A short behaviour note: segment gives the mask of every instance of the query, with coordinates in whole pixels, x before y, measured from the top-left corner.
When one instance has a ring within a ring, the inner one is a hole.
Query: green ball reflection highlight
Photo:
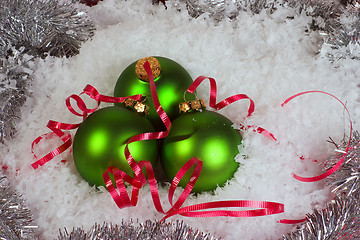
[[[124,152],[126,144],[129,138],[141,133],[150,132],[154,132],[154,128],[147,119],[134,112],[130,111],[122,107],[114,106],[101,109],[93,113],[87,118],[83,122],[75,134],[73,146],[73,156],[76,167],[81,176],[91,185],[101,186],[105,186],[102,174],[109,166],[118,168],[133,177],[133,172],[126,159]],[[150,161],[155,168],[158,158],[158,145],[155,139],[135,142],[129,144],[129,150],[136,162],[143,160]]]
[[[162,146],[161,161],[164,171],[169,178],[169,181],[173,179],[181,167],[192,157],[196,157],[203,162],[203,168],[197,181],[192,192],[199,192],[216,190],[217,186],[223,186],[228,180],[232,179],[239,165],[234,159],[239,152],[238,147],[241,143],[242,137],[238,131],[232,127],[233,123],[224,116],[215,112],[205,110],[201,112],[184,113],[173,122],[169,135],[165,138]],[[194,166],[184,177],[180,182],[180,186],[185,187],[189,181],[194,168]]]
[[[159,62],[161,66],[161,71],[159,77],[155,79],[155,83],[158,96],[161,105],[171,120],[173,120],[179,116],[179,111],[178,104],[184,101],[184,93],[193,81],[188,72],[178,63],[168,58],[155,56],[155,57]],[[136,61],[128,66],[120,75],[115,86],[114,93],[114,97],[124,97],[139,94],[145,95],[147,99],[145,103],[150,107],[150,111],[147,117],[154,126],[157,131],[167,130],[157,113],[154,106],[151,94],[150,83],[139,79],[135,72]],[[186,100],[190,101],[195,99],[193,94],[186,94]]]

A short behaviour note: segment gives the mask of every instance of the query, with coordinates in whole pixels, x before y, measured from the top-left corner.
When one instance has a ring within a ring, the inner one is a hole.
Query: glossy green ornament
[[[90,185],[105,186],[105,184],[102,176],[104,171],[110,166],[118,168],[133,177],[133,172],[126,159],[124,152],[127,140],[131,137],[141,133],[150,132],[155,132],[152,124],[144,117],[123,107],[114,106],[101,109],[93,113],[88,117],[84,121],[78,129],[75,135],[73,145],[73,155],[75,164],[79,173]],[[156,140],[148,140],[135,142],[129,144],[129,150],[136,162],[143,160],[149,160],[154,167],[158,159],[158,146]]]
[[[159,75],[154,74],[157,92],[160,103],[171,120],[173,120],[179,116],[178,104],[184,101],[184,93],[193,81],[188,72],[178,63],[170,59],[163,57],[155,57],[158,61],[162,70],[158,71]],[[138,60],[130,65],[122,72],[117,81],[114,91],[114,97],[122,97],[140,94],[145,95],[147,99],[145,103],[150,107],[150,111],[147,117],[154,126],[157,131],[165,130],[165,127],[155,109],[151,95],[150,87],[150,83],[145,80],[140,79],[140,76],[137,75],[135,70]],[[185,96],[190,100],[194,99],[194,95],[190,94]],[[144,60],[142,59],[138,61]]]
[[[223,186],[228,180],[232,179],[234,174],[240,165],[234,159],[239,152],[238,147],[241,144],[242,138],[239,132],[231,126],[234,124],[228,119],[222,115],[215,112],[203,110],[202,112],[196,111],[183,114],[172,123],[172,127],[169,134],[165,139],[163,143],[161,155],[161,163],[167,176],[172,180],[182,166],[192,157],[196,157],[203,162],[203,168],[197,181],[192,192],[199,192],[215,190],[219,186]],[[180,186],[185,187],[189,181],[192,171],[191,169],[180,182]]]

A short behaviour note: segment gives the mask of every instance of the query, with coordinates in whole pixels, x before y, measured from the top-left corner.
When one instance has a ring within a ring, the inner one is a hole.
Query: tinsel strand
[[[350,147],[345,157],[345,160],[341,168],[327,178],[326,182],[330,187],[335,196],[334,200],[327,204],[325,208],[321,210],[316,210],[311,214],[307,214],[307,221],[302,225],[298,226],[297,230],[283,237],[284,240],[313,240],[342,239],[360,239],[360,151],[359,147],[360,139],[360,134],[357,132],[353,132]],[[342,155],[348,143],[345,139],[341,145],[334,143],[339,153],[335,154],[328,158],[324,165],[325,171],[333,167]]]
[[[23,200],[21,199],[19,195],[12,190],[9,183],[5,177],[0,172],[0,239],[10,240],[21,239],[36,239],[34,231],[37,227],[37,226],[33,224],[32,215],[31,217],[30,211],[25,205]]]
[[[17,49],[14,47],[4,47],[0,47],[0,143],[2,143],[6,140],[13,138],[16,131],[16,126],[21,117],[21,108],[30,94],[29,88],[32,79],[31,75],[33,72],[33,57],[23,53],[24,47]]]
[[[344,239],[355,240],[360,238],[360,205],[359,199],[353,198],[340,197],[335,199],[322,210],[315,210],[313,214],[308,214],[306,223],[303,225],[298,227],[298,230],[283,237],[283,240],[326,240],[335,239],[339,240]]]
[[[337,26],[332,27],[332,29],[328,32],[326,40],[326,44],[330,46],[334,51],[334,53],[329,53],[328,57],[333,61],[349,57],[352,59],[360,60],[360,10],[359,5],[355,6],[349,3],[346,7],[342,7],[342,15],[336,19],[337,21]]]
[[[260,13],[266,7],[271,13],[276,4],[281,4],[276,0],[216,0],[205,1],[195,0],[180,0],[178,1],[186,3],[188,13],[191,17],[196,18],[205,13],[209,14],[212,19],[219,21],[227,17],[231,19],[236,18],[240,11],[247,11],[256,14]]]
[[[351,147],[346,155],[345,160],[341,168],[332,175],[327,179],[327,183],[331,188],[333,193],[338,196],[344,196],[349,198],[353,198],[360,199],[360,144],[360,135],[357,131],[353,133],[353,137],[351,141]],[[338,159],[339,155],[335,155],[328,159],[325,164],[325,168],[330,168],[334,165],[336,160]],[[344,149],[339,149],[341,152]]]
[[[193,229],[181,221],[177,221],[172,223],[161,223],[154,221],[147,220],[143,223],[138,222],[134,223],[132,220],[128,221],[124,221],[119,225],[115,225],[107,223],[99,224],[95,223],[87,233],[81,228],[75,228],[69,233],[67,229],[61,230],[57,240],[81,240],[79,239],[96,240],[129,239],[146,240],[144,239],[161,240],[167,239],[170,240],[176,239],[189,240],[214,240],[217,238]]]
[[[196,18],[204,14],[208,14],[208,16],[216,21],[220,21],[225,18],[234,19],[243,11],[249,12],[253,14],[258,14],[264,10],[270,15],[280,8],[289,8],[294,9],[296,14],[305,14],[311,17],[312,21],[307,28],[307,35],[311,31],[316,31],[321,37],[323,42],[331,48],[326,55],[331,62],[348,57],[358,59],[360,59],[360,4],[356,1],[347,1],[343,2],[336,0],[319,0],[315,1],[311,0],[224,0],[177,0],[185,3],[188,13],[191,17]],[[295,16],[287,16],[291,18]]]
[[[33,72],[34,65],[33,61],[35,57],[42,57],[48,54],[61,57],[65,56],[69,57],[78,53],[80,48],[81,43],[93,36],[95,28],[91,21],[84,12],[76,10],[72,4],[68,3],[60,3],[54,0],[1,0],[0,3],[0,110],[0,143],[15,136],[16,130],[16,126],[21,118],[21,108],[30,94],[29,87],[31,83],[31,76]]]
[[[205,13],[209,14],[214,20],[221,20],[227,17],[231,19],[235,18],[242,10],[254,14],[259,14],[262,10],[266,10],[270,15],[279,8],[284,7],[295,9],[299,13],[305,12],[314,18],[320,16],[327,21],[331,21],[336,15],[340,13],[340,5],[335,3],[334,1],[326,1],[296,0],[289,0],[285,1],[281,0],[210,0],[206,1],[202,0],[178,0],[186,4],[189,15],[195,18]]]
[[[62,4],[55,0],[0,0],[0,22],[2,23],[0,27],[0,46],[6,46],[25,47],[27,53],[36,56],[42,56],[48,54],[55,56],[72,56],[78,53],[80,48],[81,43],[93,36],[95,28],[91,21],[83,11],[79,11],[70,3],[64,3]]]

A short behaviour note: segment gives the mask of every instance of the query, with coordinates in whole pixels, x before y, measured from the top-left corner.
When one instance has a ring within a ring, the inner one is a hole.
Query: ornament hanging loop
[[[186,93],[189,91],[184,91],[183,97],[184,101],[184,102],[188,102],[186,99]],[[195,95],[195,99],[198,99],[197,93],[195,92],[192,93]]]

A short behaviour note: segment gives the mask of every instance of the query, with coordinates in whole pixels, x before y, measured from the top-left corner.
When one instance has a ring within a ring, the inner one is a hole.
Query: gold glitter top
[[[156,58],[152,57],[147,57],[140,59],[136,64],[135,68],[135,72],[138,78],[142,80],[147,82],[149,81],[148,76],[145,69],[144,69],[143,65],[147,60],[149,63],[155,80],[158,76],[159,77],[161,71],[161,67],[159,62]]]

